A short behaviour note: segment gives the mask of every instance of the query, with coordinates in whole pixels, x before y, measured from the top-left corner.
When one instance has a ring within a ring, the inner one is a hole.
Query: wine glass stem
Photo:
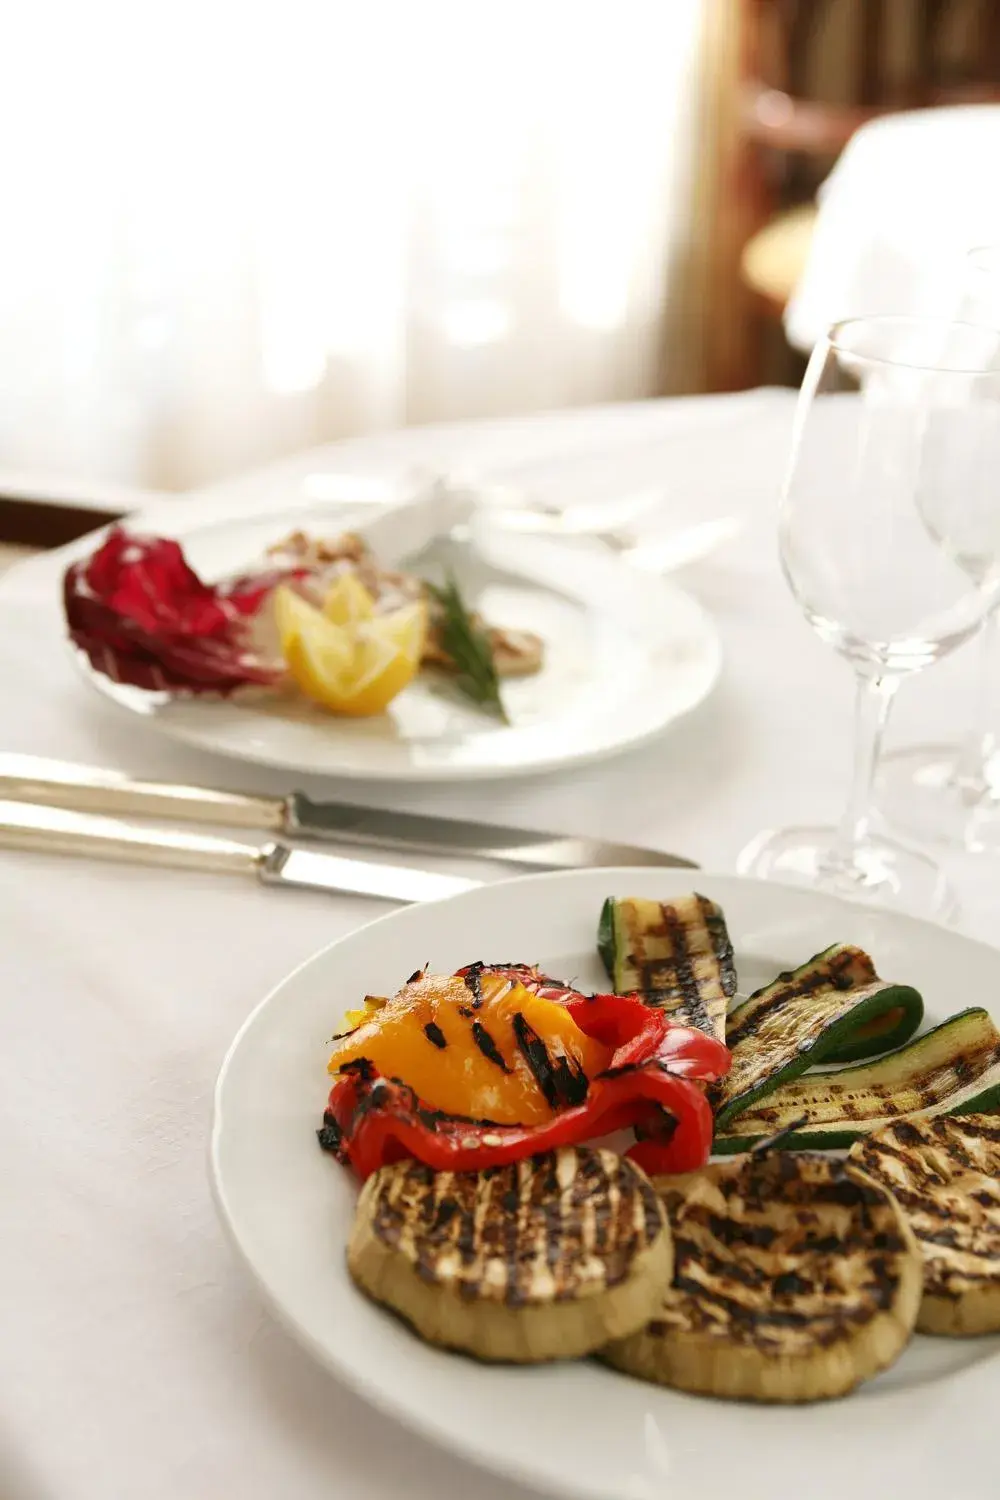
[[[873,786],[885,727],[891,703],[899,684],[897,676],[871,677],[858,675],[857,685],[853,771],[849,801],[840,825],[834,848],[834,859],[847,868],[854,863],[857,847],[868,835],[873,803]]]
[[[979,669],[973,725],[963,747],[958,766],[958,783],[963,790],[981,797],[987,790],[987,767],[996,743],[993,731],[993,705],[997,675],[1000,671],[1000,615],[995,608],[985,618],[980,630]]]

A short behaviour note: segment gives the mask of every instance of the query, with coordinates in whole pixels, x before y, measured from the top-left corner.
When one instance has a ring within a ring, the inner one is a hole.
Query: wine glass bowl
[[[851,801],[840,829],[800,829],[759,837],[742,855],[739,868],[759,875],[806,880],[845,894],[876,894],[912,909],[942,913],[950,898],[934,861],[874,831],[872,783],[887,711],[900,681],[950,653],[973,635],[1000,594],[1000,505],[990,505],[989,474],[1000,474],[1000,335],[978,324],[879,316],[838,323],[814,351],[800,394],[790,459],[779,512],[779,551],[785,579],[808,622],[853,668],[858,682],[857,748]]]

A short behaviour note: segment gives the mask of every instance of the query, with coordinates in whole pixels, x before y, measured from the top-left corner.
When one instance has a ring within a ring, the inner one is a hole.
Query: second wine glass
[[[1000,639],[1000,613],[994,609],[984,620],[976,650],[977,666],[969,726],[963,742],[910,746],[886,756],[879,776],[879,804],[892,823],[905,833],[977,851],[1000,852]],[[957,319],[1000,329],[1000,244],[978,246],[967,253],[959,276]],[[995,502],[1000,507],[1000,474],[993,474]]]
[[[971,638],[1000,596],[1000,507],[995,502],[995,475],[1000,472],[1000,336],[984,327],[955,322],[886,316],[850,320],[835,326],[813,352],[799,398],[791,457],[779,513],[779,550],[786,580],[809,623],[852,666],[857,682],[854,770],[849,802],[839,829],[809,827],[758,836],[739,859],[743,873],[814,884],[844,895],[876,897],[926,915],[946,915],[953,901],[935,861],[883,835],[873,818],[873,784],[889,707],[900,683]]]

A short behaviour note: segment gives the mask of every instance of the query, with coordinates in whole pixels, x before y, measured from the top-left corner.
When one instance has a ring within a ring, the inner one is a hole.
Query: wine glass
[[[979,851],[1000,852],[1000,757],[995,722],[997,689],[1000,685],[1000,614],[993,610],[984,619],[980,633],[974,700],[965,742],[911,746],[886,756],[878,778],[878,804],[889,820],[902,831]],[[978,246],[966,254],[957,317],[1000,329],[1000,244]],[[994,475],[996,503],[1000,506],[1000,476]]]
[[[839,830],[810,826],[761,835],[740,855],[741,872],[820,886],[837,894],[877,898],[923,914],[946,915],[954,904],[949,888],[933,859],[884,835],[873,817],[872,787],[889,707],[901,681],[952,651],[975,634],[1000,595],[1000,508],[995,491],[1000,462],[1000,334],[982,326],[945,320],[885,316],[853,319],[835,325],[813,352],[799,398],[779,521],[780,556],[786,580],[809,623],[853,668],[857,681],[856,743],[851,793]]]

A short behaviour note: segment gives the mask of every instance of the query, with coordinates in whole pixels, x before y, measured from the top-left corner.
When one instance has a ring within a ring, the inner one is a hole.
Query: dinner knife
[[[318,801],[296,791],[283,798],[264,798],[187,785],[134,780],[117,771],[9,753],[0,753],[0,797],[92,812],[163,819],[278,832],[297,839],[316,839],[402,852],[433,853],[455,857],[476,858],[545,869],[582,868],[628,865],[698,868],[695,862],[674,854],[613,842],[420,814],[398,812],[330,801]]]
[[[334,893],[370,896],[405,904],[450,897],[482,884],[478,881],[400,866],[384,865],[311,850],[295,849],[277,840],[258,845],[192,832],[136,827],[120,820],[29,803],[0,801],[0,847],[69,855],[78,855],[203,871],[254,876],[265,885],[290,886]]]

